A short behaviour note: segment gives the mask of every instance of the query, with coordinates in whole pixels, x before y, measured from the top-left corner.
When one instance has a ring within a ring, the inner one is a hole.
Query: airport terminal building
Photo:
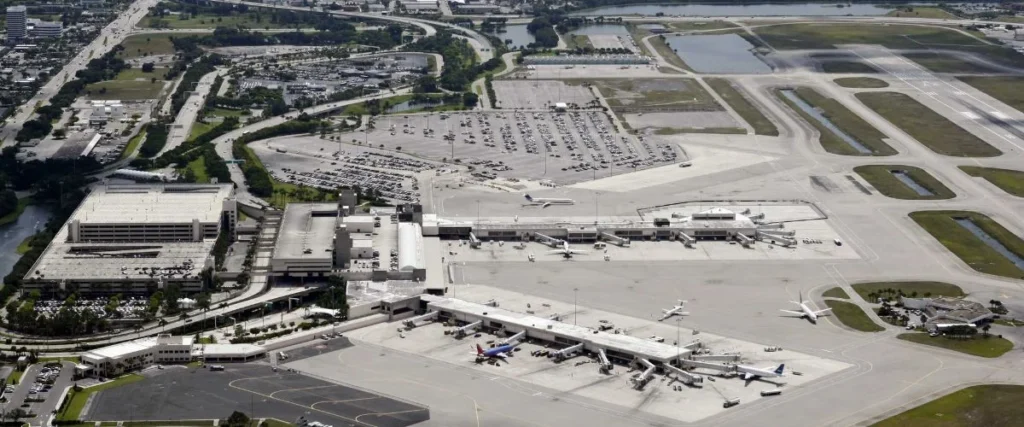
[[[186,292],[202,291],[202,271],[213,267],[211,252],[219,234],[233,231],[237,218],[237,206],[233,197],[233,186],[229,184],[143,184],[117,185],[111,184],[98,187],[90,193],[55,236],[24,279],[24,289],[46,291],[76,291],[86,294],[147,294],[175,282]]]

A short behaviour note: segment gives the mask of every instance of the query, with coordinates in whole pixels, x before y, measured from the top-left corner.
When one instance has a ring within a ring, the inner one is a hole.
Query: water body
[[[679,55],[685,63],[698,72],[707,73],[734,73],[751,74],[760,73],[767,74],[772,72],[771,68],[752,53],[753,46],[739,35],[733,34],[718,35],[665,36],[665,40],[669,47]]]
[[[828,119],[818,112],[814,107],[807,103],[792,90],[782,90],[781,93],[788,99],[797,105],[801,109],[828,129],[849,145],[862,154],[872,154],[871,150],[841,130]]]
[[[52,214],[47,206],[28,205],[17,221],[0,227],[0,277],[7,276],[21,257],[17,252],[17,248],[22,241],[44,227]]]
[[[901,170],[891,170],[890,172],[899,180],[904,184],[916,192],[920,196],[932,196],[935,194],[918,183],[905,171]]]
[[[442,102],[432,103],[414,103],[410,100],[390,106],[386,111],[387,114],[400,113],[407,111],[436,106],[442,105]]]
[[[957,223],[972,233],[990,247],[1005,257],[1019,269],[1024,270],[1024,258],[1011,251],[1000,242],[982,229],[972,220],[968,218],[954,218]]]
[[[605,35],[628,36],[630,35],[628,30],[625,25],[613,24],[596,24],[590,25],[582,26],[571,31],[567,34],[576,35]]]
[[[511,40],[511,44],[506,43],[507,46],[518,48],[521,47],[525,47],[536,41],[535,37],[527,31],[527,25],[523,24],[524,25],[506,25],[503,32],[488,32],[504,42],[507,40]]]
[[[609,6],[571,13],[571,15],[584,16],[603,16],[636,15],[653,16],[659,13],[669,16],[844,16],[848,15],[859,16],[877,16],[886,14],[895,9],[867,4],[853,4],[838,8],[836,4],[808,4],[772,4],[750,5],[718,5],[684,4],[660,5],[655,4],[639,5]]]

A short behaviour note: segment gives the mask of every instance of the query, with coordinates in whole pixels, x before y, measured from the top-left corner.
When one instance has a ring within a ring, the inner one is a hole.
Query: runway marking
[[[318,386],[301,388],[285,389],[276,391],[270,394],[271,397],[278,393],[285,392],[298,391],[314,389],[323,388],[335,387],[338,385],[327,385],[323,386]]]
[[[378,399],[383,398],[380,396],[370,396],[372,397],[355,398],[351,399],[335,400],[328,400],[320,401],[310,404],[311,407],[314,407],[319,404],[326,403],[343,403],[359,401]]]
[[[422,409],[415,409],[411,410],[397,411],[385,413],[369,413],[360,415],[355,418],[356,422],[360,422],[359,418],[370,415],[377,416],[388,416],[400,414],[405,413],[417,412],[427,410],[424,408]]]
[[[278,398],[252,390],[237,386],[234,385],[235,382],[245,380],[253,380],[264,379],[274,377],[280,377],[277,375],[271,375],[273,376],[252,377],[242,378],[231,381],[228,384],[229,387],[260,396],[299,407],[308,409],[349,421],[359,424],[364,424],[376,427],[372,424],[364,423],[353,418],[348,417],[328,411],[320,410],[308,405],[303,405],[299,403],[288,400]]]

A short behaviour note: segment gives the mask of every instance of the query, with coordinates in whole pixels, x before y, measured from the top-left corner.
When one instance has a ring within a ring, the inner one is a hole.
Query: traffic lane
[[[42,367],[41,365],[30,365],[23,374],[13,393],[9,396],[7,406],[8,411],[22,406],[35,379]],[[29,408],[21,408],[26,410]]]
[[[34,425],[42,425],[50,415],[56,412],[61,396],[66,388],[71,387],[73,383],[75,363],[70,362],[61,362],[61,371],[54,383],[50,391],[39,394],[46,399],[44,402],[37,403],[37,416],[31,424]]]

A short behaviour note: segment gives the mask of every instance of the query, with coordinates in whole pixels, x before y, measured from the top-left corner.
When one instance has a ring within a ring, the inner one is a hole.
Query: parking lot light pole
[[[574,294],[574,308],[573,312],[574,316],[574,327],[577,323],[577,296],[578,288],[573,288]]]

